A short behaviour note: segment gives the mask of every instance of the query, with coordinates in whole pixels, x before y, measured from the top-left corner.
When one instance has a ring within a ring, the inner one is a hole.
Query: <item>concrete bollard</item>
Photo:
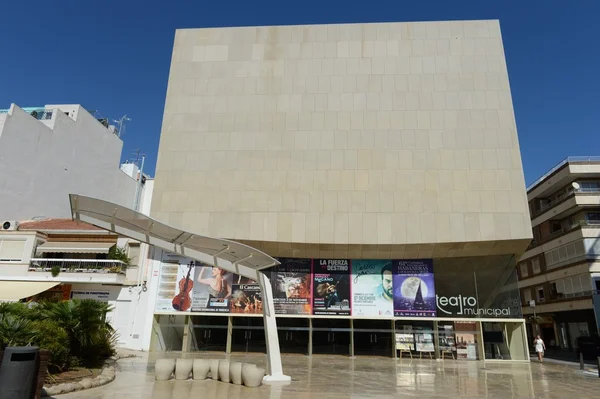
[[[584,362],[583,353],[580,352],[579,357],[580,366],[580,370],[584,370]]]

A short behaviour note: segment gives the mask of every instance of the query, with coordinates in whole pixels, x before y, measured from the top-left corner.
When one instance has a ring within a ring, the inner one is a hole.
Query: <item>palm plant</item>
[[[47,303],[42,311],[46,318],[50,318],[67,331],[71,337],[71,343],[78,347],[85,347],[93,344],[97,335],[99,330],[107,326],[106,315],[113,308],[106,303],[88,299],[51,303]]]
[[[0,313],[0,344],[2,347],[7,346],[26,346],[30,345],[37,335],[37,331],[34,329],[31,321],[13,314],[7,313]]]
[[[56,302],[43,301],[33,306],[20,303],[0,304],[0,348],[7,346],[24,346],[33,344],[51,350],[51,359],[54,369],[62,370],[66,366],[77,364],[95,367],[101,364],[104,359],[114,354],[117,336],[116,332],[106,320],[107,313],[113,309],[108,303],[87,299]]]

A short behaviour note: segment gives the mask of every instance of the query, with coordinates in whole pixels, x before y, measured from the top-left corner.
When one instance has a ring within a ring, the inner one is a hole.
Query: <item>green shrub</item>
[[[66,331],[52,320],[33,321],[32,326],[36,332],[36,335],[33,341],[35,345],[50,352],[49,367],[50,371],[61,371],[68,367],[69,353],[69,337]]]
[[[118,338],[118,334],[108,325],[105,327],[100,329],[94,338],[94,342],[89,347],[85,348],[85,357],[81,357],[81,364],[87,367],[99,367],[103,364],[104,360],[116,354],[116,345]]]
[[[126,266],[130,266],[131,262],[132,259],[127,256],[127,252],[125,248],[114,245],[109,250],[107,257],[109,259],[122,261]]]
[[[27,346],[31,344],[37,333],[31,321],[16,315],[8,313],[2,313],[0,316],[0,346],[3,348],[7,346]]]
[[[60,266],[56,265],[51,267],[51,273],[52,277],[57,277],[59,274],[61,270]]]
[[[36,345],[50,351],[50,362],[51,370],[56,371],[75,366],[100,367],[105,359],[115,354],[117,334],[106,320],[107,313],[113,309],[108,303],[91,300],[72,300],[57,302],[43,301],[34,305],[18,303],[0,304],[0,347]]]

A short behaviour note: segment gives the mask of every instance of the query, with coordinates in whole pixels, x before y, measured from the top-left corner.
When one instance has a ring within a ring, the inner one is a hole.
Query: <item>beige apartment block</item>
[[[523,253],[531,238],[531,226],[515,120],[499,21],[465,21],[183,29],[176,32],[158,157],[152,216],[173,226],[202,234],[247,242],[275,256],[374,258],[414,258]]]

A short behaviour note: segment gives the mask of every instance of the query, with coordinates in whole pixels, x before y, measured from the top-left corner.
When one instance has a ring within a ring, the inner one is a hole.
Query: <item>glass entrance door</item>
[[[232,344],[231,348],[232,352],[259,352],[266,353],[266,343],[263,320],[263,317],[232,317]]]
[[[392,339],[391,322],[388,320],[354,320],[353,330],[354,332],[354,355],[385,356],[392,357]]]
[[[220,351],[225,352],[227,343],[227,333],[228,317],[218,316],[191,316],[191,321],[193,333],[192,336],[192,346],[191,350],[200,351]]]
[[[280,351],[283,353],[295,353],[308,354],[309,334],[309,320],[304,318],[278,318],[277,322]]]
[[[350,355],[350,337],[351,331],[350,324],[350,320],[346,319],[313,319],[312,321],[313,329],[313,354],[333,354]]]

